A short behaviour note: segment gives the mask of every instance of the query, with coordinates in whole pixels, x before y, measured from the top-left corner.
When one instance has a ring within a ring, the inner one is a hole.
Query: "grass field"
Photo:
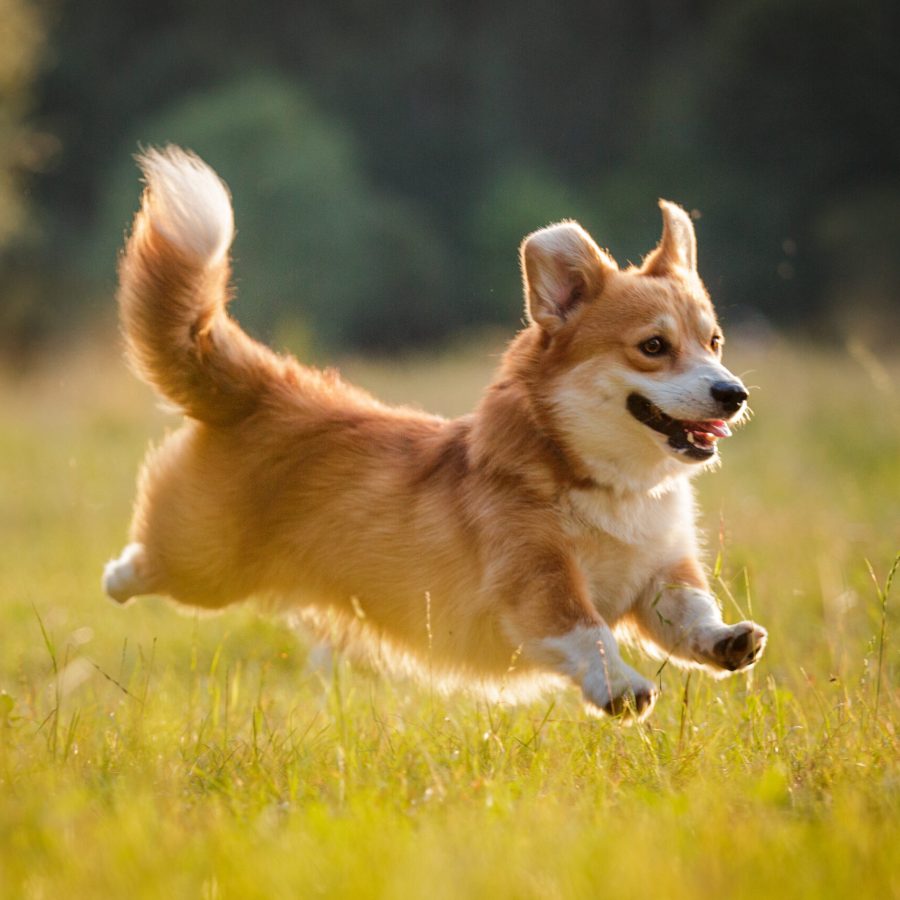
[[[3,378],[0,400],[0,896],[38,898],[513,897],[517,898],[900,897],[900,575],[891,594],[885,586],[900,545],[900,358],[877,360],[862,346],[840,352],[735,341],[726,359],[753,385],[754,420],[724,447],[725,466],[698,482],[718,592],[731,621],[751,612],[770,632],[769,652],[754,673],[719,682],[664,667],[661,698],[649,723],[629,729],[585,716],[574,690],[518,709],[468,696],[443,697],[410,682],[382,679],[338,661],[325,671],[312,665],[303,636],[246,608],[211,617],[180,614],[163,600],[149,599],[119,610],[98,590],[101,566],[124,542],[135,472],[147,441],[172,425],[111,352],[96,345],[58,355],[34,373]],[[349,362],[344,371],[388,399],[410,401],[449,415],[469,409],[493,366],[495,350],[480,346],[396,365]],[[631,657],[648,676],[659,664]]]

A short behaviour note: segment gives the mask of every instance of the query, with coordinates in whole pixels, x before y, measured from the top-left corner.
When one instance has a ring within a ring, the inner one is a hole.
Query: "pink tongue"
[[[731,432],[726,422],[722,420],[708,420],[706,421],[685,423],[687,430],[696,433],[709,434],[718,437],[729,437]]]

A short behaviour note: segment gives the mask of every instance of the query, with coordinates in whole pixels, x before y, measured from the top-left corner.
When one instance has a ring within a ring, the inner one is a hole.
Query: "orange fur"
[[[621,270],[579,228],[566,224],[538,232],[522,248],[531,324],[512,341],[496,377],[473,415],[450,421],[408,409],[387,407],[331,372],[319,372],[252,341],[227,314],[228,257],[197,251],[189,223],[163,221],[162,203],[190,205],[192,174],[204,164],[173,148],[144,160],[150,183],[121,261],[119,305],[129,355],[140,375],[185,412],[185,424],[148,455],[139,482],[128,557],[107,567],[106,589],[121,602],[138,593],[163,593],[182,603],[215,609],[252,597],[306,609],[444,670],[477,679],[502,679],[516,658],[517,674],[563,674],[581,683],[589,704],[619,713],[626,695],[644,712],[656,693],[623,663],[622,688],[589,686],[596,660],[578,657],[599,650],[606,668],[617,651],[604,635],[618,621],[639,622],[640,602],[652,585],[671,579],[706,589],[695,555],[692,517],[671,485],[686,485],[689,468],[662,449],[644,426],[630,421],[620,437],[650,459],[646,485],[606,478],[609,466],[581,450],[581,431],[560,414],[560,397],[575,384],[590,392],[593,374],[619,367],[665,377],[664,367],[634,350],[660,313],[668,315],[681,338],[678,352],[665,364],[679,370],[702,356],[715,322],[712,307],[676,236],[665,235],[647,270]],[[634,542],[592,519],[594,505],[600,517],[622,515],[637,536]],[[154,165],[171,165],[188,188],[155,174]],[[588,635],[586,649],[570,650],[570,635]],[[663,640],[648,627],[647,640]]]

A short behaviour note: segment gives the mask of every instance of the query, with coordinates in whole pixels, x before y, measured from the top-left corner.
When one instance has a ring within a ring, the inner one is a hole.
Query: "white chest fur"
[[[691,487],[686,478],[669,482],[664,491],[617,495],[602,489],[571,491],[563,508],[566,528],[576,550],[576,556],[587,578],[594,603],[611,624],[625,614],[638,597],[665,568],[695,553],[694,506]]]
[[[574,536],[583,536],[592,532],[598,532],[624,544],[637,546],[664,541],[669,534],[693,530],[694,508],[691,486],[686,479],[672,479],[663,488],[650,491],[618,494],[602,487],[585,490],[573,490],[568,493],[565,511],[568,524]]]

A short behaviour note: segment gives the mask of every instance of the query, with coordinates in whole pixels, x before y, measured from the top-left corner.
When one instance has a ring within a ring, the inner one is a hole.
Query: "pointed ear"
[[[544,228],[529,235],[522,243],[520,253],[528,318],[550,334],[558,330],[577,307],[591,300],[601,292],[607,274],[616,268],[615,263],[602,252],[587,232],[576,222],[567,221]]]
[[[672,272],[673,268],[678,267],[692,271],[697,271],[696,237],[692,221],[688,213],[681,207],[676,204],[660,199],[659,204],[663,218],[663,231],[660,243],[645,259],[641,270],[646,274],[655,275],[664,275]]]

